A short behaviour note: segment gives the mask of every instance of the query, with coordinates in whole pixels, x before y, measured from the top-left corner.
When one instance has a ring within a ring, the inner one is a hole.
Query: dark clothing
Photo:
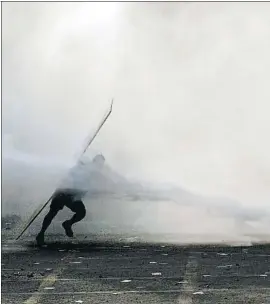
[[[50,209],[58,212],[59,211],[63,209],[67,204],[70,205],[71,205],[73,201],[73,197],[71,195],[63,193],[57,193],[53,198],[51,202]]]
[[[81,199],[79,199],[78,194],[77,192],[66,191],[62,190],[64,191],[58,191],[54,196],[51,202],[50,209],[57,212],[63,209],[65,205],[67,207],[72,211],[75,212],[77,212],[82,210],[86,208],[85,207]]]
[[[75,213],[70,220],[65,221],[62,225],[66,233],[69,237],[73,237],[72,225],[80,221],[84,218],[86,214],[86,210],[84,205],[80,198],[82,196],[77,194],[79,192],[65,191],[60,190],[56,193],[52,199],[49,212],[45,217],[42,226],[41,230],[37,237],[37,241],[40,245],[44,243],[44,234],[47,229],[56,215],[61,210],[66,206],[73,212]]]
[[[70,192],[57,192],[53,198],[50,207],[50,211],[54,214],[56,214],[66,206],[68,208],[73,212],[76,214],[72,217],[75,217],[75,219],[80,218],[84,218],[86,214],[86,210],[84,205],[82,201],[81,200],[76,198],[76,192],[75,194]],[[77,221],[78,220],[74,221],[77,222]]]

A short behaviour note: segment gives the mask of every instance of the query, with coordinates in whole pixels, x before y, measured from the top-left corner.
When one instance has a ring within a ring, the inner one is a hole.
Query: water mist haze
[[[87,200],[89,219],[78,228],[84,233],[93,228],[94,222],[99,227],[122,225],[126,231],[134,229],[154,233],[188,233],[206,236],[213,232],[241,238],[245,234],[267,234],[270,227],[270,145],[267,139],[270,123],[268,117],[269,108],[270,34],[270,3],[2,3],[2,31],[3,35],[2,62],[2,210],[4,215],[15,210],[24,218],[48,197],[75,162],[84,140],[96,127],[109,104],[111,97],[115,98],[113,113],[87,153],[89,161],[97,154],[103,153],[106,159],[105,181],[92,180],[100,189],[99,196],[90,191]]]

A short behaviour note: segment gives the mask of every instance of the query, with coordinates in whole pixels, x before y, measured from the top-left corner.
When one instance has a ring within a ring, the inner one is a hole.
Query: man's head
[[[103,166],[105,162],[105,157],[101,154],[96,155],[93,159],[93,163],[99,167],[99,168],[103,167]]]

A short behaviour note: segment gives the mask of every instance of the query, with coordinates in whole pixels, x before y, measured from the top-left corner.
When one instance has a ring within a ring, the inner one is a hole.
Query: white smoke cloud
[[[268,139],[269,121],[268,117],[270,92],[268,83],[270,67],[270,22],[269,17],[270,7],[269,3],[3,3],[2,9],[3,53],[3,134],[9,136],[15,150],[37,156],[42,159],[61,159],[65,164],[69,163],[85,138],[98,123],[111,98],[115,96],[115,104],[112,116],[92,146],[90,153],[103,152],[111,165],[127,177],[157,182],[173,183],[208,196],[225,196],[240,201],[245,205],[266,207],[270,197],[270,145]],[[8,145],[4,141],[3,150]]]

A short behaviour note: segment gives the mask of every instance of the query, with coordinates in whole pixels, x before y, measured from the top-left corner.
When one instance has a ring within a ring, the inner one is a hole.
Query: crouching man
[[[58,213],[61,210],[65,207],[69,208],[74,214],[71,219],[64,221],[62,224],[66,234],[69,237],[73,237],[72,225],[80,221],[85,217],[86,213],[85,206],[81,199],[83,193],[78,193],[78,191],[71,189],[59,189],[54,195],[51,202],[50,209],[43,221],[42,227],[36,238],[37,244],[40,246],[44,245],[44,235],[46,231],[50,225],[52,221]]]

